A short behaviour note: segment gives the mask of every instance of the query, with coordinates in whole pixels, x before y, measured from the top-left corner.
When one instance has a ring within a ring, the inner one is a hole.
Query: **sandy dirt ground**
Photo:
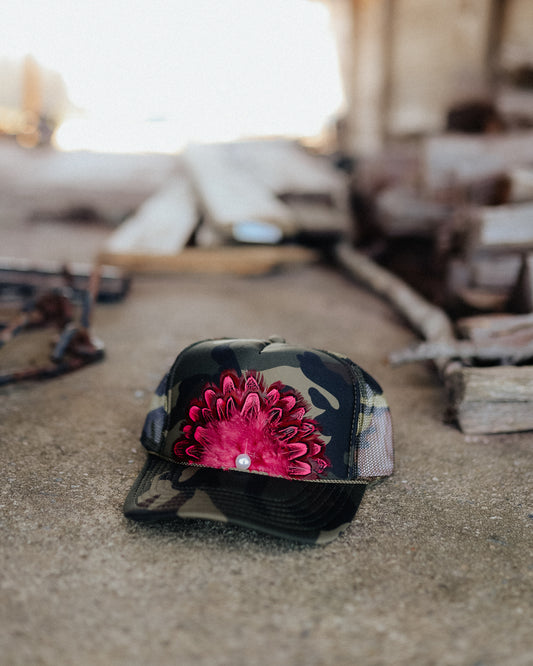
[[[129,295],[120,303],[97,305],[93,330],[107,347],[105,361],[56,379],[0,387],[0,450],[2,477],[0,504],[0,661],[7,666],[180,664],[184,666],[353,665],[529,666],[533,661],[532,434],[467,437],[443,419],[445,395],[430,366],[389,367],[386,354],[413,341],[415,336],[386,304],[351,282],[330,266],[316,264],[294,266],[256,277],[187,274],[135,277]],[[222,336],[265,337],[276,333],[295,343],[342,352],[373,374],[383,387],[391,408],[395,432],[396,470],[391,478],[367,492],[354,522],[337,541],[322,547],[301,546],[243,529],[201,521],[156,525],[133,524],[122,516],[122,503],[145,458],[139,436],[154,388],[181,348],[199,339]],[[47,220],[28,222],[13,215],[16,205],[4,190],[0,234],[1,255],[88,260],[110,230]]]

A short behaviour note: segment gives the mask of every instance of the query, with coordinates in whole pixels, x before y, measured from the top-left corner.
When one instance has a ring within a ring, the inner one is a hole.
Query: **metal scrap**
[[[95,296],[98,292],[99,274],[96,269],[90,278],[88,288],[82,292],[74,292],[70,286],[45,291],[36,298],[24,303],[17,314],[4,324],[0,324],[0,350],[22,333],[35,328],[51,328],[56,331],[48,363],[41,365],[24,367],[17,371],[0,374],[0,386],[29,379],[44,379],[58,376],[75,370],[104,358],[104,347],[102,342],[90,332],[90,322]],[[80,313],[76,320],[75,314],[79,307]],[[69,281],[69,276],[66,272],[64,280]]]

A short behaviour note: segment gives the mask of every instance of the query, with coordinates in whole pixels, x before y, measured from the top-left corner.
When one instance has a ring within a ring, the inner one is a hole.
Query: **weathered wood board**
[[[171,178],[166,185],[146,200],[132,216],[122,223],[106,242],[102,252],[113,254],[128,254],[163,255],[176,254],[184,248],[198,223],[198,214],[196,201],[189,181],[185,178]]]
[[[450,408],[462,431],[467,434],[486,434],[525,431],[533,429],[533,366],[496,366],[483,368],[469,367],[462,367],[447,377],[447,386],[450,397]]]

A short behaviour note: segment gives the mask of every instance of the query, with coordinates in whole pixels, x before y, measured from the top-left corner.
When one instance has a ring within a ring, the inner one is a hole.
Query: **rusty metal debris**
[[[41,260],[37,262],[8,257],[0,257],[0,299],[6,299],[35,298],[45,290],[63,289],[67,285],[74,293],[74,297],[88,289],[90,280],[95,268],[91,264],[75,263],[66,264],[54,261]],[[130,277],[121,269],[114,266],[99,265],[99,273],[98,290],[94,298],[101,302],[114,302],[123,298],[127,295],[131,281]]]
[[[53,328],[56,332],[52,340],[52,348],[48,362],[41,365],[24,367],[17,371],[0,374],[0,386],[29,379],[47,379],[77,370],[86,365],[104,359],[104,344],[90,332],[91,315],[100,277],[97,268],[90,277],[88,288],[82,292],[75,292],[68,286],[45,291],[22,305],[19,312],[4,325],[0,324],[0,350],[19,335],[29,330],[39,328]],[[64,276],[66,282],[70,282],[67,270]],[[76,311],[80,309],[80,314],[76,319]]]

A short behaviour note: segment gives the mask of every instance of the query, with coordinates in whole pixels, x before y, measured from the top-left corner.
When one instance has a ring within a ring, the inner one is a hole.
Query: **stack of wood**
[[[485,367],[470,365],[453,367],[446,378],[451,412],[464,432],[475,434],[520,431],[533,429],[533,365],[513,365],[512,363],[531,363],[533,359],[533,314],[521,315],[481,315],[457,321],[457,329],[460,334],[473,343],[477,350],[473,352],[481,362],[499,362],[499,365]],[[493,351],[487,359],[486,351]]]
[[[533,131],[523,131],[500,135],[468,136],[446,135],[425,141],[423,167],[425,191],[432,197],[447,202],[451,210],[441,221],[436,237],[448,250],[445,288],[451,300],[464,305],[464,309],[483,312],[501,312],[517,306],[511,303],[511,298],[521,300],[517,293],[523,289],[521,282],[524,263],[533,248]],[[520,311],[530,311],[532,302],[520,304]]]
[[[258,140],[215,144],[196,144],[188,146],[181,155],[182,169],[158,192],[146,201],[109,239],[102,251],[100,261],[140,271],[183,271],[255,273],[267,271],[279,263],[307,261],[317,258],[316,247],[350,236],[352,223],[349,205],[349,186],[346,176],[326,158],[310,152],[297,142],[288,140]]]
[[[424,240],[433,264],[439,271],[433,302],[442,307],[442,315],[449,318],[449,326],[435,336],[423,326],[415,326],[426,341],[412,348],[391,354],[392,363],[432,360],[436,363],[449,395],[448,410],[464,432],[474,434],[533,430],[533,226],[533,131],[522,130],[505,133],[475,135],[453,132],[420,141],[415,170],[408,158],[404,176],[386,165],[380,173],[375,164],[361,171],[359,196],[372,200],[372,223],[379,242],[368,248],[385,267],[402,239],[404,246]],[[404,301],[399,308],[409,320],[411,306]],[[392,247],[388,254],[382,249]]]

